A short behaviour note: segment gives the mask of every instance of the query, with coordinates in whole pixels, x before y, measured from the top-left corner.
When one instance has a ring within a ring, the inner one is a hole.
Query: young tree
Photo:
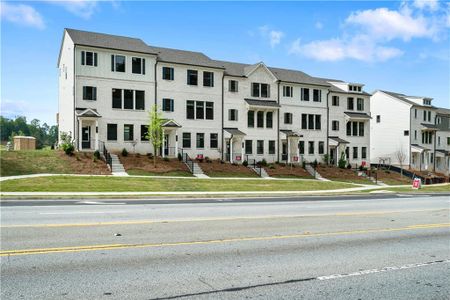
[[[400,149],[395,152],[396,157],[401,169],[400,175],[403,176],[403,165],[406,159],[406,154],[402,147],[400,147]]]
[[[151,109],[149,113],[149,120],[148,131],[146,137],[149,139],[153,146],[154,151],[153,160],[154,167],[156,167],[156,155],[157,151],[161,146],[163,142],[163,130],[162,126],[164,121],[162,117],[162,113],[157,110],[157,106],[156,105],[151,108]]]

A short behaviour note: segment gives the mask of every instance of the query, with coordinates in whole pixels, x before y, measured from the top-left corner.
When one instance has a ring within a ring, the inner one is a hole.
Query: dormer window
[[[252,97],[256,97],[269,98],[270,96],[270,88],[268,84],[260,83],[252,83]]]
[[[94,52],[86,51],[81,51],[81,64],[84,65],[93,66],[97,66],[97,60],[98,54]]]
[[[424,99],[423,102],[424,105],[431,105],[431,100],[427,99]]]

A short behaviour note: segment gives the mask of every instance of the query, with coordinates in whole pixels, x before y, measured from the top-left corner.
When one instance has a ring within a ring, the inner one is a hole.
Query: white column
[[[78,149],[79,151],[82,150],[82,120],[80,119],[77,121],[79,122],[79,126],[78,126],[79,128],[78,133],[77,137],[78,135]]]
[[[297,162],[300,163],[300,159],[299,146],[298,147],[299,140],[297,140],[296,146],[296,150]]]
[[[178,130],[179,129],[175,130],[175,156],[178,156]]]
[[[162,143],[161,147],[160,147],[162,151],[160,152],[162,152],[161,155],[164,159],[165,155],[165,132],[163,129],[162,134],[163,132],[162,139]],[[155,154],[156,156],[156,152],[155,150]]]
[[[98,121],[96,118],[95,125],[95,150],[98,150],[99,148],[98,129]]]
[[[287,163],[289,164],[291,159],[290,156],[290,151],[291,153],[290,148],[290,140],[288,136],[287,137]]]
[[[241,139],[241,163],[245,160],[244,156],[245,154],[245,143],[244,139]]]
[[[230,163],[233,163],[233,137],[231,137],[229,142],[230,144]]]

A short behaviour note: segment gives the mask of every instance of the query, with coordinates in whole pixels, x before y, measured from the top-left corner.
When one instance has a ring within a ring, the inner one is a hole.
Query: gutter
[[[222,148],[221,155],[221,159],[223,162],[224,158],[224,150],[225,152],[224,145],[224,81],[225,73],[223,73],[222,76],[222,90],[221,97],[222,107],[221,112],[222,110],[221,131],[221,150]]]
[[[436,130],[434,134],[434,140],[433,147],[434,145],[433,154],[433,172],[435,172],[436,166],[436,142],[438,130]],[[437,118],[436,114],[435,116],[435,123],[433,124],[436,124]]]
[[[277,161],[280,161],[280,123],[280,110],[277,110]],[[280,104],[280,80],[278,80],[277,85],[277,102],[279,106]]]
[[[74,128],[73,137],[76,141],[76,149],[80,150],[79,147],[79,141],[76,139],[79,138],[80,133],[78,131],[77,121],[76,114],[76,76],[75,72],[76,68],[76,45],[74,42],[73,55],[73,86],[72,90],[73,98],[73,113],[74,121],[73,119]],[[58,130],[59,132],[59,127]]]
[[[328,159],[329,160],[325,163],[328,165],[330,159],[329,154],[329,138],[328,140],[329,132],[329,102],[330,90],[327,90],[326,104],[327,106],[327,117],[326,126],[327,124],[326,131],[326,152]],[[369,129],[369,135],[370,133],[370,127]],[[338,145],[339,147],[339,142]]]
[[[154,70],[154,74],[155,78],[154,78],[155,94],[154,105],[157,106],[157,70],[158,60],[156,57],[156,60]]]

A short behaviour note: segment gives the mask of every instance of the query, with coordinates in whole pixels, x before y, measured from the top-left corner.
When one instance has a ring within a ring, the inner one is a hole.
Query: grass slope
[[[110,177],[90,177],[56,176],[54,177],[45,177],[28,179],[10,180],[1,183],[1,192],[32,192],[36,191],[61,192],[133,192],[146,191],[150,192],[191,191],[294,191],[317,190],[324,190],[356,187],[354,185],[345,183],[332,182],[289,180],[264,180],[260,179],[254,180],[232,180],[184,179],[142,178]]]

